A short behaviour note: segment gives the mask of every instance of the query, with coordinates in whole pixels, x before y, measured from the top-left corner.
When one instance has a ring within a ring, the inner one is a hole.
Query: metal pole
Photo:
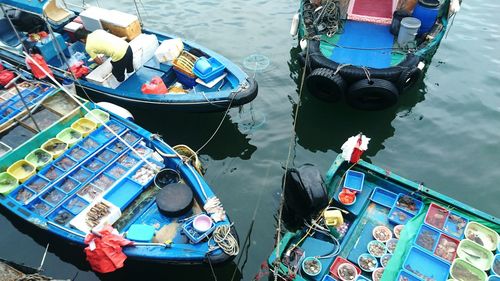
[[[136,0],[133,0],[136,10],[141,26],[143,26],[143,23],[142,18],[140,14],[138,5],[137,4]]]
[[[20,78],[21,77],[19,74],[18,76],[9,82],[5,87],[7,88],[12,84],[16,90],[17,94],[19,95],[20,99],[28,112],[29,115],[33,122],[35,126],[39,133],[41,131],[28,106],[23,96],[20,91],[16,82],[16,80]]]

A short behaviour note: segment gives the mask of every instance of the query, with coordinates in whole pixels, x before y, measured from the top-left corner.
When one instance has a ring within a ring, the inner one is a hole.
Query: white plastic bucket
[[[421,21],[419,19],[411,17],[406,17],[401,20],[400,27],[400,29],[398,35],[397,41],[400,47],[404,47],[405,46],[410,42],[414,41],[416,35],[421,25]]]

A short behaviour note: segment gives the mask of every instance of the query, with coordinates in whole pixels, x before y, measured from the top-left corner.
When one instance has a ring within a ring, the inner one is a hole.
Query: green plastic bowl
[[[109,113],[99,109],[94,109],[85,115],[85,118],[91,120],[97,124],[97,127],[101,126],[102,124],[107,122],[108,120],[109,122],[110,117]]]
[[[72,128],[66,128],[60,132],[56,135],[56,139],[57,138],[68,144],[69,147],[71,147],[80,140],[82,139],[82,133]]]
[[[456,258],[453,262],[450,268],[450,274],[453,279],[458,280],[464,280],[464,278],[459,278],[464,276],[458,276],[458,272],[465,270],[471,273],[471,275],[477,277],[467,281],[485,281],[487,280],[487,276],[485,272],[480,269],[479,269],[471,264],[465,260],[461,258]]]
[[[53,157],[52,154],[43,149],[39,148],[38,148],[28,153],[30,154],[26,155],[25,160],[33,165],[38,170],[42,169],[44,167],[49,163],[51,162]]]
[[[0,193],[4,195],[7,195],[19,185],[19,181],[13,176],[10,174],[6,172],[2,172],[1,174],[0,172]]]
[[[461,258],[467,261],[476,267],[482,270],[487,271],[492,263],[494,258],[493,252],[487,250],[487,249],[472,241],[467,239],[463,239],[459,244],[457,250],[457,255]]]

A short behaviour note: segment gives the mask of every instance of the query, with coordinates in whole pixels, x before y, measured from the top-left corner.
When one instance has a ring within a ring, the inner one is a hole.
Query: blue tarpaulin
[[[0,4],[3,4],[18,8],[27,11],[34,13],[40,14],[44,14],[43,13],[44,6],[51,0],[0,0]]]

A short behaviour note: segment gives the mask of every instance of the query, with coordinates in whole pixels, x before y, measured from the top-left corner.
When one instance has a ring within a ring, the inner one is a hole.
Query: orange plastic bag
[[[155,76],[148,82],[142,85],[141,89],[142,93],[147,94],[164,94],[168,93],[168,90],[166,86],[160,77],[156,76]]]

